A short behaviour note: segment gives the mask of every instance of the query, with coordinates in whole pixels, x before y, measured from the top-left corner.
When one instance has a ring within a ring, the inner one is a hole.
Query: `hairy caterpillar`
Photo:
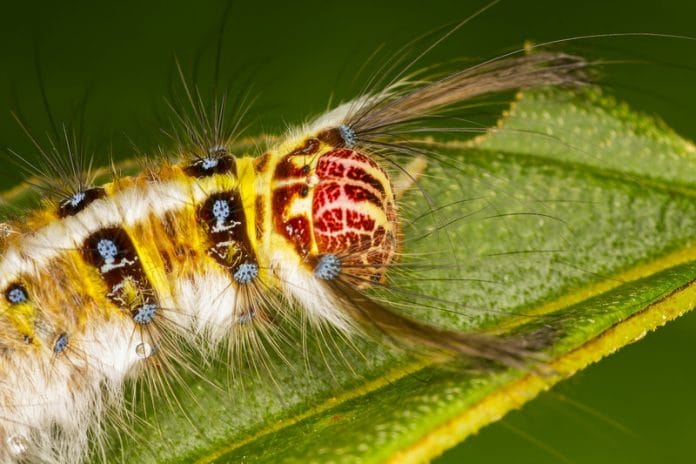
[[[133,318],[139,317],[142,320],[144,320],[151,316],[151,314],[147,312],[139,312],[134,315]],[[200,168],[203,168],[207,166],[211,166],[209,164],[213,162],[206,162],[204,157],[201,163]],[[212,210],[212,213],[213,219],[217,220],[217,216],[215,216],[215,202],[213,202],[211,212]],[[291,151],[299,147],[301,147],[300,148],[304,146],[301,142],[297,144],[289,144],[294,146],[293,147]],[[64,340],[57,346],[62,346],[65,341],[65,340],[61,338],[59,333],[59,335],[55,341],[59,341]],[[80,201],[77,200],[81,199],[79,197],[75,197],[73,202],[79,205]],[[337,127],[340,131],[340,128],[341,124],[338,124],[331,128],[336,129]],[[110,247],[105,245],[103,248],[108,251]],[[241,315],[243,319],[247,316],[243,312]],[[324,131],[317,131],[317,135],[322,132]],[[221,228],[225,228],[227,226],[223,225],[222,224]],[[212,147],[216,146],[213,144],[208,144]],[[67,206],[71,206],[70,201],[69,203],[68,201]],[[223,213],[218,212],[218,216]],[[221,208],[224,210],[224,204]],[[212,228],[215,228],[215,225],[213,225]],[[158,267],[164,267],[162,266],[155,266]],[[98,241],[96,245],[99,245]],[[122,244],[122,248],[126,248],[123,246]],[[328,135],[332,135],[330,134],[325,134]],[[295,256],[293,255],[288,255],[291,256]],[[329,136],[329,140],[331,139]],[[340,140],[339,138],[339,142],[340,144]],[[343,142],[345,143],[345,139]],[[220,208],[219,206],[218,211]],[[98,282],[98,279],[94,279],[97,280]],[[239,271],[239,269],[236,270]],[[150,314],[150,316],[147,315]],[[16,289],[11,289],[14,290]],[[21,444],[21,439],[20,442]],[[97,247],[98,250],[98,246]]]

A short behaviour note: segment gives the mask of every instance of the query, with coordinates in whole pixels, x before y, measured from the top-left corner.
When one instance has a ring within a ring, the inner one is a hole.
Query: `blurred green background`
[[[160,131],[175,55],[189,71],[198,67],[201,82],[210,80],[214,51],[226,3],[166,1],[97,3],[78,1],[4,3],[0,20],[0,144],[31,154],[29,143],[9,114],[19,109],[37,134],[49,128],[39,89],[41,79],[57,122],[73,119],[81,100],[87,101],[85,130],[90,143],[99,153],[125,159],[133,154],[132,142],[144,153],[170,142]],[[690,363],[696,326],[696,312],[644,339],[568,381],[444,455],[438,462],[530,462],[619,463],[696,462],[696,374]],[[345,100],[358,93],[382,58],[390,56],[415,37],[465,18],[485,4],[479,1],[359,1],[345,2],[232,2],[223,38],[221,76],[239,95],[247,92],[256,99],[248,118],[248,135],[278,131],[324,110],[330,100]],[[602,33],[643,32],[696,35],[696,4],[692,1],[591,1],[505,1],[473,20],[422,60],[422,65],[454,60],[486,58],[519,47],[526,39],[536,42]],[[696,42],[652,37],[614,38],[573,41],[562,48],[608,61],[600,75],[604,86],[636,109],[660,116],[681,134],[696,140]],[[22,180],[16,168],[3,161],[0,176],[0,187],[7,188]],[[377,58],[364,65],[379,46]]]

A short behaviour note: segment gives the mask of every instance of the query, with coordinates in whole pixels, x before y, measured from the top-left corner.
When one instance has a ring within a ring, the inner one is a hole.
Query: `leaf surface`
[[[478,139],[437,145],[444,163],[431,162],[422,184],[437,212],[421,215],[428,205],[420,193],[412,190],[403,200],[406,238],[404,262],[433,263],[431,271],[394,275],[394,286],[402,291],[453,302],[453,312],[430,307],[421,298],[404,310],[415,317],[459,329],[535,330],[543,327],[559,335],[547,351],[548,365],[530,372],[511,370],[473,372],[456,366],[435,366],[426,361],[409,359],[370,342],[356,341],[357,350],[340,341],[308,343],[307,349],[287,350],[289,365],[279,362],[272,367],[272,377],[241,371],[230,384],[226,367],[219,364],[204,371],[209,381],[186,377],[188,391],[177,391],[178,402],[163,397],[142,410],[150,425],[133,425],[133,433],[144,438],[114,446],[113,455],[134,462],[418,462],[432,458],[567,377],[687,311],[696,304],[696,249],[692,243],[696,222],[696,148],[657,121],[635,113],[592,88],[577,96],[565,91],[536,92],[521,96],[495,130]],[[453,266],[461,280],[452,280]],[[215,385],[232,385],[223,392]]]
[[[345,349],[346,361],[311,348],[306,368],[281,368],[273,374],[279,387],[270,389],[263,383],[231,392],[229,400],[210,394],[210,389],[196,383],[199,415],[192,422],[206,426],[195,435],[181,439],[182,417],[169,412],[158,417],[165,436],[154,445],[154,460],[217,462],[417,462],[430,459],[565,378],[691,309],[696,303],[696,250],[693,246],[696,208],[693,198],[696,191],[696,149],[658,121],[635,113],[593,88],[577,96],[565,91],[529,93],[518,99],[496,129],[470,142],[451,142],[437,149],[447,162],[431,164],[421,185],[441,208],[428,220],[422,221],[423,197],[415,192],[404,199],[407,241],[405,261],[426,254],[436,264],[446,258],[466,280],[456,283],[449,279],[451,268],[432,269],[432,278],[422,279],[407,274],[394,279],[396,287],[462,304],[461,314],[411,307],[412,315],[456,328],[551,326],[562,335],[548,351],[548,368],[533,372],[471,372],[407,360],[368,343],[360,345],[361,356]],[[292,363],[304,367],[302,355],[296,355]]]

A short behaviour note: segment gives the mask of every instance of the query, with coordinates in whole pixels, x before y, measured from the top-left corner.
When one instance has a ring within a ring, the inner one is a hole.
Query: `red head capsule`
[[[318,183],[315,188],[312,206],[312,214],[314,237],[319,253],[330,253],[340,256],[344,267],[351,268],[350,274],[373,281],[381,281],[387,268],[393,259],[396,246],[397,223],[394,196],[387,173],[373,160],[359,152],[348,149],[337,149],[324,154],[318,161],[315,173],[318,178]]]

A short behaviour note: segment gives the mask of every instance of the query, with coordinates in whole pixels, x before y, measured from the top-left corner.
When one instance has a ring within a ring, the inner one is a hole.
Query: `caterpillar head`
[[[340,147],[325,153],[318,159],[313,180],[316,184],[312,202],[312,215],[314,238],[320,254],[331,254],[341,257],[341,266],[364,285],[383,281],[385,272],[395,255],[398,226],[393,192],[389,176],[376,162],[360,152]]]

